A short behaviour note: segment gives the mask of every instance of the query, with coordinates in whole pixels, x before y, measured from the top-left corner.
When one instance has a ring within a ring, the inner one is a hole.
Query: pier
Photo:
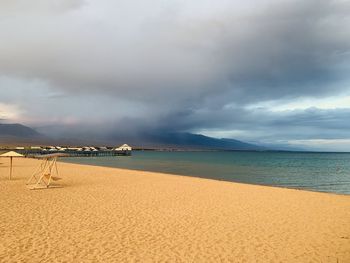
[[[55,146],[49,146],[47,147],[18,147],[2,149],[0,150],[5,151],[14,151],[23,155],[27,157],[32,157],[40,155],[61,153],[64,154],[68,157],[95,157],[118,156],[130,156],[132,151],[131,147],[117,148],[97,147],[87,147],[75,148]]]

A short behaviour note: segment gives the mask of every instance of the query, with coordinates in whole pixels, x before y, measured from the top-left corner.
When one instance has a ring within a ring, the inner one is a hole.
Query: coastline
[[[331,193],[350,195],[350,175],[349,154],[342,156],[336,156],[328,154],[324,156],[317,153],[307,156],[302,154],[288,153],[284,154],[272,153],[267,154],[249,152],[242,154],[223,152],[214,153],[202,152],[194,152],[188,153],[178,152],[164,153],[160,152],[146,153],[135,153],[132,158],[68,158],[60,158],[63,162],[80,164],[85,165],[91,165],[111,167],[143,171],[156,172],[176,175],[180,175],[233,182],[302,190],[307,191]]]
[[[138,169],[134,169],[119,167],[106,166],[91,164],[83,164],[71,162],[66,162],[61,160],[58,162],[60,163],[78,165],[86,166],[90,166],[98,168],[108,168],[120,170],[128,172],[143,172],[153,174],[157,174],[165,176],[172,176],[190,178],[195,178],[205,180],[221,182],[226,183],[231,183],[241,185],[248,185],[266,187],[277,188],[300,191],[307,192],[325,194],[345,196],[349,196],[350,198],[350,194],[340,193],[336,192],[318,191],[310,189],[305,188],[301,188],[282,186],[272,185],[266,184],[250,183],[231,181],[223,179],[219,179],[197,176],[199,175],[189,175],[179,174],[168,172],[167,173],[163,172],[147,170]]]
[[[1,211],[0,230],[4,233],[0,238],[0,260],[35,262],[39,260],[50,261],[78,261],[82,262],[101,261],[115,262],[122,261],[177,261],[181,262],[206,261],[224,261],[253,262],[280,261],[296,262],[307,261],[345,262],[350,261],[350,196],[346,195],[277,187],[246,184],[203,178],[107,167],[82,165],[60,162],[59,166],[62,188],[33,191],[28,190],[25,186],[25,182],[40,162],[32,159],[16,159],[14,165],[14,181],[7,181],[8,164],[4,160],[0,166]]]

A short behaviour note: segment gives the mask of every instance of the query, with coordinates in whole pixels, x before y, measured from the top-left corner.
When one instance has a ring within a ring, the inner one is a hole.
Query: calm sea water
[[[350,153],[304,153],[282,152],[163,152],[141,151],[134,151],[132,156],[104,157],[78,157],[61,159],[62,161],[76,163],[141,170],[160,172],[183,175],[246,183],[279,186],[325,192],[331,192],[345,194],[350,194]]]

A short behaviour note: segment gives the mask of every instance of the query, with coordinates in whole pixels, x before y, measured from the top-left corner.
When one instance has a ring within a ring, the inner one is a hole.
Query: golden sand
[[[0,262],[214,262],[350,262],[350,196],[309,192],[305,191],[250,185],[147,172],[68,164],[59,164],[64,188],[41,190],[28,190],[24,184],[39,162],[31,159],[15,159],[13,181],[8,180],[8,161],[0,158],[0,223]]]

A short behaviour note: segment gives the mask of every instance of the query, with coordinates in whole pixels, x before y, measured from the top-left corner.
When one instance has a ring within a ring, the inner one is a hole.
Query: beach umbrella
[[[10,151],[6,153],[0,155],[0,157],[9,158],[10,158],[10,170],[9,179],[11,180],[12,175],[13,159],[13,158],[24,157],[24,156],[18,153],[13,151]]]

